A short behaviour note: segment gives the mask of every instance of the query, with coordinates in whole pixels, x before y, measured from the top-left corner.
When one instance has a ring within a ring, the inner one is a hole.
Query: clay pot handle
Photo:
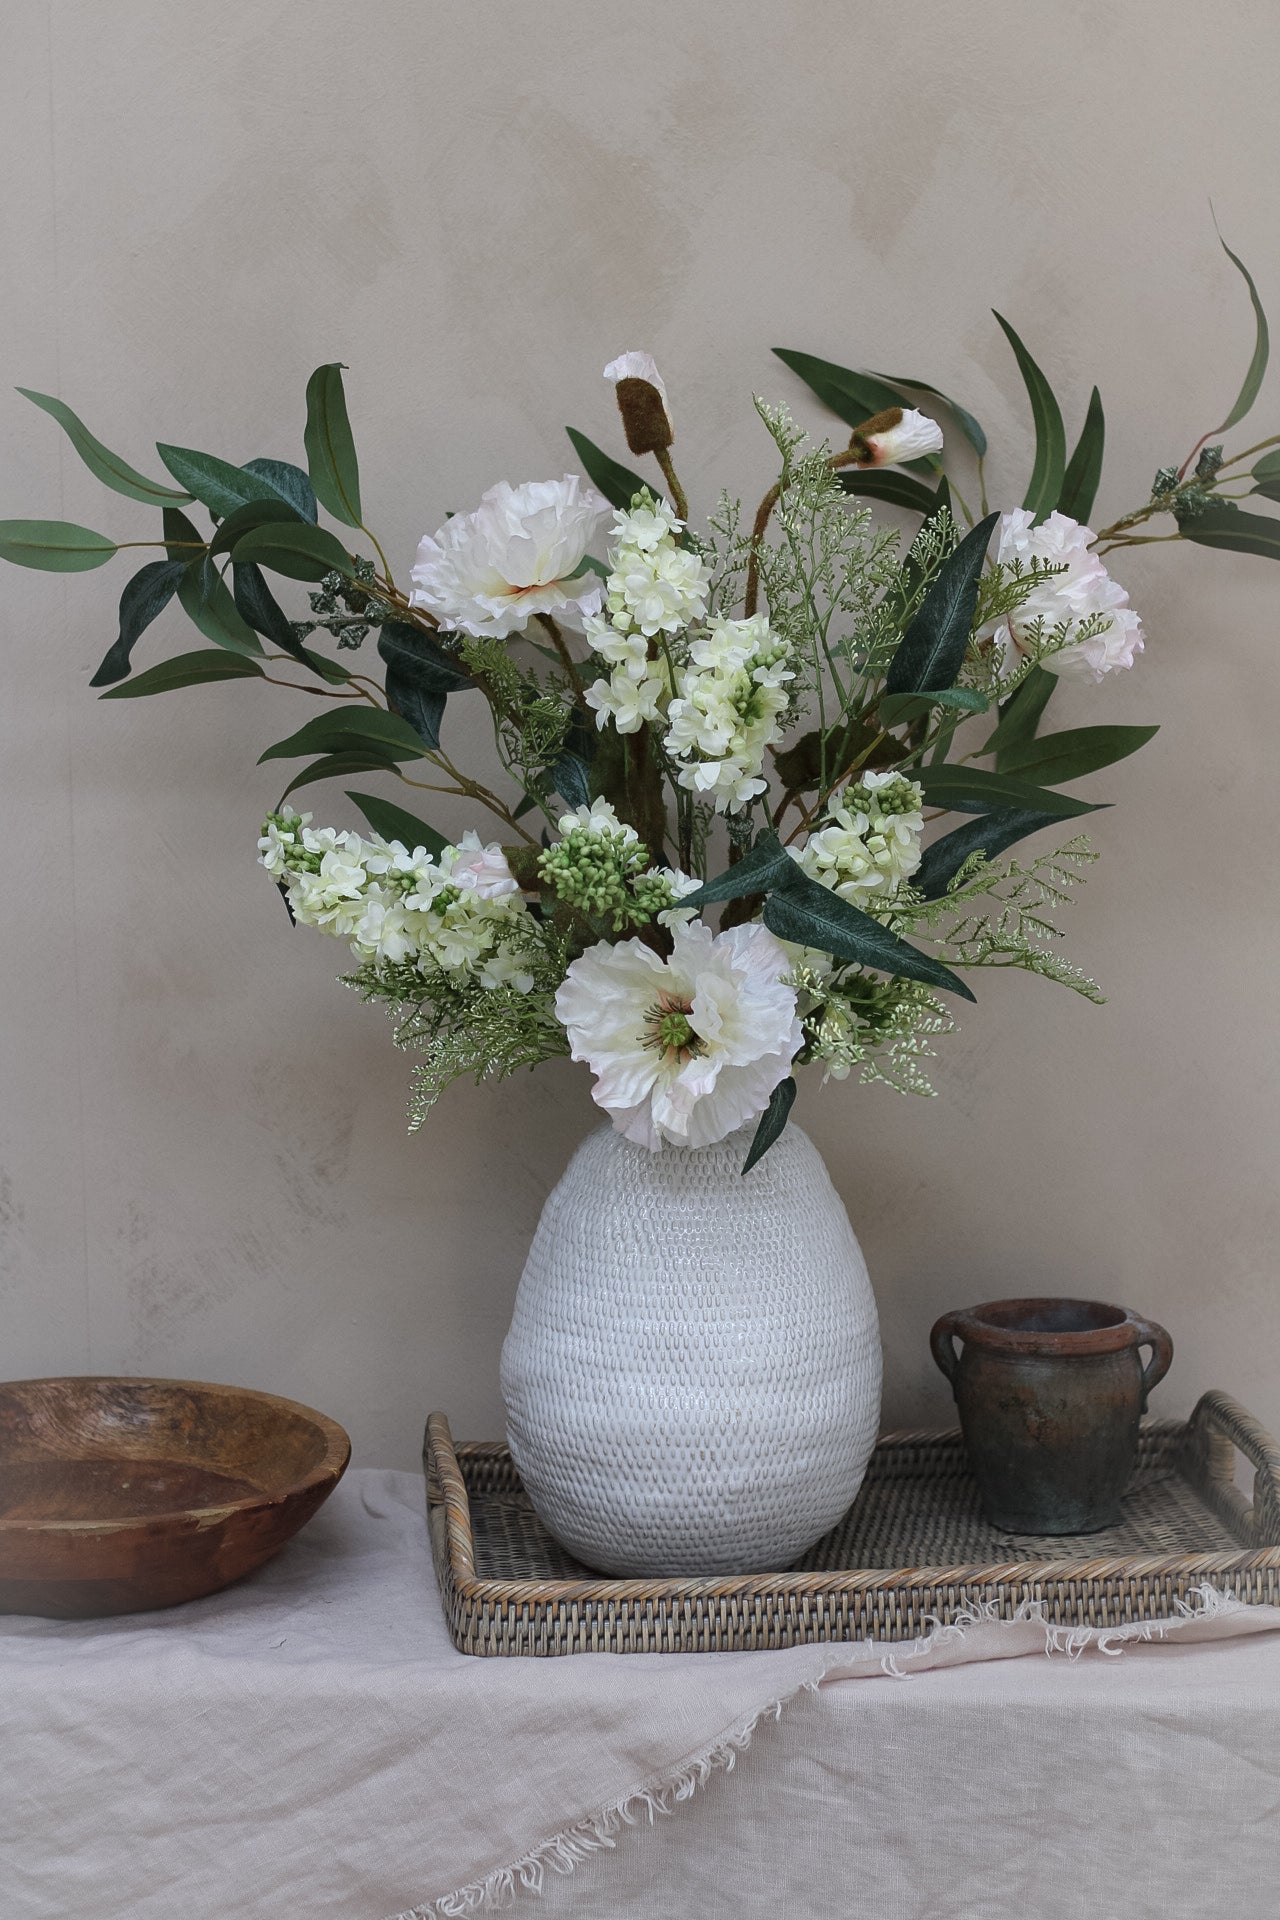
[[[1173,1343],[1167,1331],[1157,1323],[1146,1320],[1136,1315],[1130,1315],[1131,1321],[1136,1333],[1138,1347],[1150,1346],[1152,1350],[1151,1358],[1142,1374],[1141,1383],[1142,1393],[1141,1410],[1147,1412],[1149,1394],[1168,1372],[1173,1359]]]
[[[955,1311],[944,1314],[934,1325],[930,1335],[930,1346],[934,1360],[951,1385],[954,1397],[957,1390],[957,1379],[959,1360],[955,1345],[955,1338],[963,1316]]]

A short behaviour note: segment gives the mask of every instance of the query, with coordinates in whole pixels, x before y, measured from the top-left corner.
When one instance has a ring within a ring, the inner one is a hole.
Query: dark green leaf
[[[706,883],[696,891],[683,897],[679,905],[698,909],[711,903],[741,898],[789,884],[802,870],[786,851],[773,831],[765,828],[740,861]]]
[[[1280,501],[1280,473],[1273,475],[1268,475],[1258,481],[1250,492],[1274,501]]]
[[[129,677],[131,650],[142,633],[168,605],[185,571],[184,563],[166,559],[147,563],[125,586],[119,602],[119,635],[91,680],[91,687],[108,686]]]
[[[921,786],[930,805],[963,812],[983,813],[1005,808],[1039,811],[1058,818],[1072,817],[1094,811],[1109,803],[1091,803],[1043,789],[1031,782],[1002,773],[996,773],[970,766],[936,765],[917,769],[912,775]]]
[[[185,503],[191,496],[151,481],[112,452],[93,436],[74,412],[59,399],[19,387],[17,391],[51,416],[63,427],[80,457],[92,473],[105,485],[121,495],[148,504],[161,504],[166,501]]]
[[[978,591],[978,583],[991,534],[1000,516],[993,512],[966,534],[934,579],[891,660],[886,677],[887,693],[929,692],[951,687],[960,669],[969,643]]]
[[[1280,449],[1267,454],[1257,462],[1252,471],[1253,476],[1260,481],[1280,482]]]
[[[240,614],[211,557],[206,555],[185,568],[177,587],[178,601],[200,632],[220,646],[241,654],[261,655],[263,649],[257,636]]]
[[[385,624],[379,633],[378,650],[387,667],[385,685],[389,703],[412,724],[431,749],[439,747],[440,726],[448,694],[476,684],[457,658],[447,653],[427,631],[407,623],[394,622]]]
[[[1202,545],[1280,560],[1280,519],[1254,514],[1220,505],[1211,505],[1195,518],[1187,520],[1180,528],[1182,537]]]
[[[1058,677],[1038,664],[1033,666],[1013,693],[1003,704],[998,725],[983,747],[983,754],[996,754],[997,768],[1003,770],[1002,754],[1006,751],[1019,747],[1035,737],[1039,722],[1050,698],[1058,686]]]
[[[207,542],[189,518],[177,508],[164,508],[163,513],[163,536],[169,558],[191,563],[195,556],[195,550],[206,548]]]
[[[280,796],[281,801],[303,786],[329,779],[343,779],[373,771],[394,771],[396,763],[395,757],[379,750],[374,746],[354,746],[326,755],[297,773]]]
[[[261,677],[262,669],[257,663],[238,654],[216,649],[201,649],[166,660],[118,685],[111,687],[100,695],[101,699],[135,698],[178,689],[201,683],[245,677]]]
[[[195,450],[158,443],[157,450],[166,467],[187,491],[187,495],[195,497],[221,520],[251,502],[265,500],[280,501],[279,491],[262,477],[215,456]]]
[[[875,415],[889,409],[903,407],[903,397],[878,376],[857,372],[805,353],[776,348],[772,351],[810,387],[813,392],[851,428],[858,428]],[[935,455],[904,463],[911,472],[930,473],[940,470],[941,460]]]
[[[572,809],[590,807],[591,797],[589,764],[576,753],[565,751],[560,754],[549,770],[555,789]]]
[[[1030,399],[1036,436],[1035,456],[1031,478],[1023,504],[1039,522],[1053,511],[1057,505],[1063,482],[1065,466],[1065,431],[1059,405],[1045,376],[1008,322],[997,312],[995,316],[1012,347]]]
[[[661,497],[659,488],[613,459],[578,430],[568,427],[566,431],[581,464],[591,482],[613,507],[620,510],[628,509],[635,494],[645,487],[656,497]]]
[[[0,521],[0,559],[35,569],[59,572],[77,572],[95,569],[110,560],[118,549],[116,544],[102,535],[74,523],[55,521],[15,519]]]
[[[305,525],[294,508],[278,498],[264,498],[249,502],[229,513],[217,529],[208,549],[213,554],[230,552],[242,536],[261,527],[286,523],[296,526]]]
[[[783,1132],[796,1097],[797,1088],[795,1078],[789,1075],[775,1087],[761,1116],[747,1157],[740,1172],[744,1175],[755,1166]]]
[[[397,714],[351,702],[348,706],[317,716],[285,739],[269,747],[259,758],[259,763],[278,758],[301,757],[310,753],[340,753],[357,750],[367,753],[374,749],[383,761],[396,761],[423,757],[423,742],[407,721]]]
[[[260,570],[251,563],[237,563],[232,566],[233,598],[238,611],[251,628],[300,661],[305,661],[306,651],[293,634],[292,624],[271,593]]]
[[[1087,523],[1092,512],[1103,464],[1105,441],[1105,421],[1099,390],[1095,385],[1092,391],[1081,435],[1066,468],[1057,506],[1062,513],[1082,523]]]
[[[893,976],[915,979],[973,1001],[975,995],[949,968],[899,937],[876,920],[796,869],[796,877],[766,899],[762,921],[778,938],[829,953],[836,959],[861,964]]]
[[[906,388],[929,394],[941,401],[955,417],[964,435],[980,459],[985,457],[988,445],[986,434],[976,417],[934,386],[919,380],[911,380],[890,376],[876,376],[897,388]]]
[[[1231,411],[1218,430],[1223,433],[1240,422],[1250,411],[1257,397],[1267,368],[1269,353],[1269,337],[1268,324],[1253,278],[1242,261],[1219,237],[1224,251],[1243,277],[1248,288],[1255,317],[1255,344],[1251,361],[1238,397]]]
[[[232,552],[233,559],[240,564],[251,562],[291,578],[307,581],[316,581],[335,571],[351,576],[354,570],[351,557],[335,536],[327,530],[296,520],[260,527],[241,536]]]
[[[934,842],[924,850],[920,866],[912,877],[911,885],[928,899],[941,898],[958,871],[974,853],[983,852],[990,860],[1019,840],[1049,825],[1061,825],[1061,816],[1032,810],[1001,808],[977,816]]]
[[[891,739],[876,744],[879,730],[856,718],[832,727],[826,735],[825,773],[829,782],[856,764],[880,770],[896,764],[903,752],[902,742]],[[816,728],[796,738],[791,745],[775,754],[774,762],[777,773],[788,793],[799,793],[813,789],[823,782],[823,734]]]
[[[306,393],[307,417],[304,438],[311,484],[318,499],[334,517],[354,528],[362,525],[358,467],[347,411],[342,376],[342,363],[328,363],[317,368],[309,380]]]
[[[412,814],[393,803],[378,796],[348,790],[347,796],[359,809],[373,831],[386,840],[399,842],[411,852],[421,847],[438,858],[449,843],[444,836]]]
[[[316,497],[307,473],[292,463],[266,458],[256,458],[245,463],[243,471],[256,475],[268,484],[285,503],[291,506],[305,519],[314,524],[318,517]]]
[[[839,473],[840,484],[847,493],[882,500],[888,504],[929,516],[937,505],[935,493],[918,479],[900,469],[886,468],[882,469],[845,469]]]
[[[894,727],[905,721],[941,708],[962,715],[977,714],[988,710],[990,704],[986,696],[975,689],[954,687],[927,693],[888,694],[880,700],[877,711],[883,727]]]
[[[1001,771],[1053,785],[1083,777],[1132,754],[1153,737],[1159,727],[1104,725],[1066,730],[1027,741],[1018,746],[1009,748],[1002,757]]]

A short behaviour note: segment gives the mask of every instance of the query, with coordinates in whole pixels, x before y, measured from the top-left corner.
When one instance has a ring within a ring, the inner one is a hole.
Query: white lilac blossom
[[[500,845],[484,845],[472,829],[436,859],[423,848],[409,849],[399,842],[309,826],[311,816],[286,810],[268,818],[259,846],[262,865],[282,884],[295,920],[349,941],[355,959],[377,965],[434,965],[449,975],[470,979],[487,988],[508,984],[526,993],[534,986],[520,945],[510,942],[527,912]]]
[[[831,797],[824,826],[810,836],[803,847],[788,849],[809,876],[859,907],[878,896],[888,897],[917,871],[921,858],[920,840],[923,828],[923,794],[920,786],[896,772],[864,771],[856,783]]]
[[[862,455],[856,464],[876,467],[904,463],[942,450],[944,442],[942,431],[935,420],[917,410],[892,408],[867,423],[854,434],[851,444]]]
[[[1127,592],[1112,578],[1092,547],[1094,533],[1087,527],[1056,511],[1037,526],[1029,509],[1018,508],[1002,516],[996,560],[1004,566],[1030,568],[1033,563],[1066,569],[1042,577],[1019,607],[979,632],[979,641],[994,641],[1002,650],[1007,668],[1037,649],[1037,633],[1046,638],[1065,623],[1074,631],[1106,621],[1101,629],[1057,647],[1043,661],[1050,670],[1101,682],[1110,671],[1131,668],[1144,645],[1140,616],[1129,606]]]
[[[667,503],[645,493],[626,511],[614,515],[614,539],[609,555],[611,570],[606,583],[607,611],[586,621],[585,630],[590,646],[611,672],[588,687],[585,696],[601,730],[611,719],[618,733],[635,733],[643,724],[658,722],[672,687],[659,637],[670,638],[706,614],[710,573],[701,556],[677,544],[683,525]]]
[[[676,694],[669,702],[664,747],[679,766],[679,784],[710,799],[718,812],[738,812],[767,787],[762,772],[764,749],[779,736],[778,721],[790,702],[786,686],[794,677],[785,645],[771,630],[766,616],[758,614],[740,621],[717,617],[689,649],[689,663],[676,672]]]
[[[587,1062],[596,1078],[592,1097],[627,1138],[654,1151],[667,1142],[692,1147],[714,1144],[761,1114],[804,1039],[793,989],[783,980],[790,963],[775,937],[759,924],[742,925],[717,935],[700,923],[672,928],[673,953],[667,961],[638,939],[595,945],[569,967],[555,998],[556,1012],[569,1037],[572,1058]]]
[[[545,613],[576,627],[601,608],[602,584],[592,572],[578,572],[610,508],[604,498],[574,475],[558,481],[529,482],[515,488],[503,481],[488,490],[473,513],[454,516],[433,535],[422,539],[411,575],[410,604],[427,609],[443,626],[477,637],[503,638],[523,629],[534,614]]]

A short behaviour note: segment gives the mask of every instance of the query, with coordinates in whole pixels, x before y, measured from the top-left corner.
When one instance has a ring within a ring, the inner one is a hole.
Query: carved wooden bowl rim
[[[181,1506],[107,1518],[7,1518],[0,1513],[0,1533],[107,1533],[145,1527],[151,1533],[169,1523],[209,1521],[235,1513],[283,1505],[321,1485],[334,1486],[345,1471],[352,1450],[349,1436],[338,1422],[306,1404],[260,1390],[217,1382],[146,1375],[128,1376],[87,1374],[64,1376],[43,1376],[0,1382],[0,1396],[35,1388],[82,1388],[88,1400],[92,1388],[156,1389],[252,1404],[301,1419],[322,1437],[323,1450],[319,1459],[303,1473],[239,1497],[229,1497],[198,1506]],[[177,1459],[177,1452],[171,1441],[167,1450],[158,1446],[154,1455],[140,1456],[158,1461]],[[59,1457],[70,1464],[93,1456],[68,1453]],[[0,1450],[0,1471],[5,1463]]]

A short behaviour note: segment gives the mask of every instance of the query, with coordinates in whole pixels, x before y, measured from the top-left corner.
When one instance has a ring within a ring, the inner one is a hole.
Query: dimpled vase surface
[[[803,1132],[790,1126],[749,1175],[740,1174],[755,1129],[750,1126],[713,1147],[648,1152],[606,1126],[586,1138],[546,1203],[521,1280],[501,1363],[510,1451],[535,1508],[552,1533],[588,1566],[618,1575],[694,1576],[784,1569],[840,1518],[858,1491],[878,1429],[882,1361],[874,1299],[859,1246],[818,1152]]]

